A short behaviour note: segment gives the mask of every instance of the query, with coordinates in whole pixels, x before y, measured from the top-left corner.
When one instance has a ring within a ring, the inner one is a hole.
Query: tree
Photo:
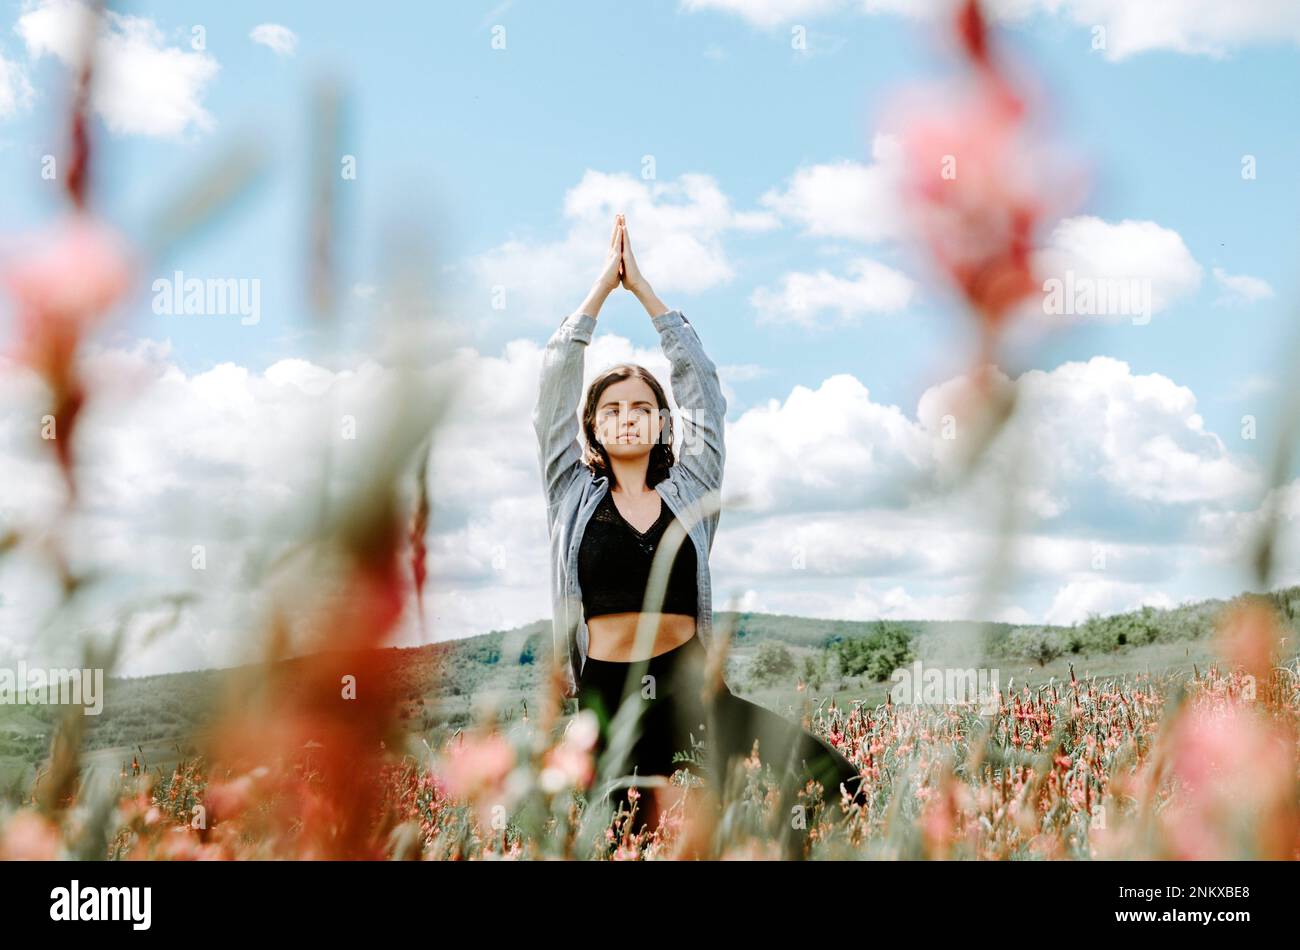
[[[835,647],[841,671],[845,676],[865,675],[875,681],[885,680],[898,668],[910,662],[913,656],[909,633],[901,625],[879,620],[872,632],[868,636],[841,641]]]
[[[785,644],[775,640],[767,640],[760,644],[750,668],[751,676],[756,682],[768,684],[792,675],[795,669],[795,663]]]
[[[1028,627],[1015,630],[1010,636],[1010,646],[1015,655],[1037,661],[1040,667],[1058,657],[1064,652],[1065,646],[1057,632],[1043,627]]]
[[[815,655],[805,655],[803,666],[803,678],[814,691],[820,691],[826,676],[826,651],[820,651]]]

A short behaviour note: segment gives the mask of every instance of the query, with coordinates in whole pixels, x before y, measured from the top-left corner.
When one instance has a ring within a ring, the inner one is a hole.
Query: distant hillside
[[[1124,672],[1127,656],[1138,666],[1164,656],[1179,659],[1172,651],[1143,649],[1202,641],[1212,630],[1217,613],[1229,602],[1209,600],[1168,610],[1148,608],[1065,626],[989,624],[947,621],[834,621],[773,614],[716,612],[716,628],[734,630],[726,680],[732,689],[776,709],[789,702],[796,682],[807,682],[816,694],[826,690],[880,699],[890,670],[918,656],[931,660],[956,652],[968,657],[973,650],[987,663],[1039,667],[1047,672],[1055,661],[1105,658],[1104,669]],[[384,649],[385,672],[395,684],[412,730],[428,736],[470,722],[473,702],[491,698],[506,715],[519,715],[538,693],[551,643],[551,623],[543,619],[520,628],[418,647]],[[137,744],[184,753],[179,745],[206,730],[232,671],[210,670],[106,681],[104,713],[90,719],[85,748],[111,761],[114,750],[127,761]],[[34,765],[46,757],[57,707],[0,705],[0,788],[15,790],[31,780]],[[1300,586],[1265,593],[1294,631]],[[1195,655],[1208,658],[1208,644],[1200,644]],[[1190,646],[1181,656],[1192,658]]]

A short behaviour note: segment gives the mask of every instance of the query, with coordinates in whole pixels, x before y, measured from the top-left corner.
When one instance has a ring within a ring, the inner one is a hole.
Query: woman
[[[699,772],[699,764],[680,761],[698,741],[726,775],[736,757],[749,757],[757,740],[759,758],[781,777],[783,797],[776,818],[785,855],[803,856],[802,823],[789,819],[795,797],[810,777],[821,785],[823,801],[838,813],[841,782],[858,803],[865,800],[858,769],[833,747],[772,712],[732,694],[724,683],[708,691],[704,669],[713,634],[709,556],[716,532],[725,452],[723,435],[726,404],[714,366],[685,315],[664,306],[636,265],[623,216],[616,217],[603,270],[583,303],[553,334],[543,354],[540,395],[533,417],[548,507],[555,654],[566,697],[577,697],[579,708],[595,710],[601,725],[598,751],[605,771],[634,778],[671,775],[680,766]],[[620,284],[636,296],[648,313],[668,359],[679,418],[674,420],[662,387],[651,373],[636,364],[614,365],[593,380],[582,406],[581,444],[576,414],[582,389],[585,351],[604,301]],[[641,795],[637,811],[647,826],[655,827],[672,791],[660,799]],[[674,424],[683,428],[681,459],[672,451]]]

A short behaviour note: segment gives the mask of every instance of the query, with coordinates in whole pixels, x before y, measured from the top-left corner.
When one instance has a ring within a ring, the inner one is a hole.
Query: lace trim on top
[[[645,533],[638,532],[619,512],[608,490],[587,524],[579,552],[579,579],[586,618],[613,613],[639,612],[642,608],[652,562],[660,541],[675,516],[662,498],[660,515]],[[678,548],[670,571],[661,612],[696,616],[698,604],[697,567],[694,543],[686,535]]]

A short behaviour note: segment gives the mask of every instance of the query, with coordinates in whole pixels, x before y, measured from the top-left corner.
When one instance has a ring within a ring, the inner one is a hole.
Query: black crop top
[[[651,567],[659,542],[675,515],[661,497],[661,515],[644,534],[639,533],[618,511],[611,492],[607,491],[585,528],[578,556],[578,571],[585,617],[617,613],[636,613],[642,610]],[[696,616],[698,603],[697,562],[694,544],[688,534],[683,538],[674,558],[660,612]]]

